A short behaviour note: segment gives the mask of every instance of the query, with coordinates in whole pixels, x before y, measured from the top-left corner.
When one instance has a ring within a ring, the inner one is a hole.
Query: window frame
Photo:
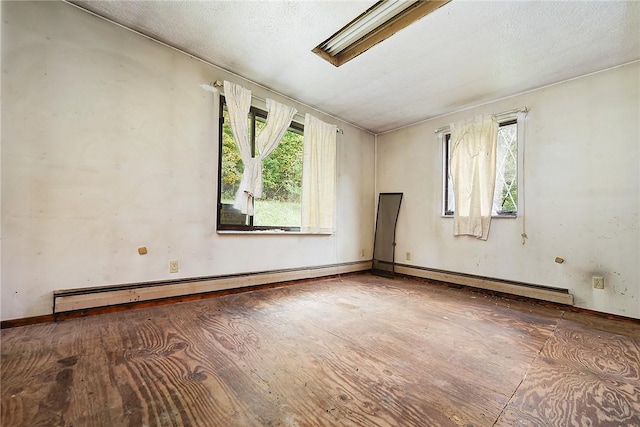
[[[253,225],[254,215],[246,215],[248,218],[248,224],[225,224],[221,223],[222,203],[222,177],[223,171],[222,167],[223,157],[224,117],[224,110],[226,107],[226,100],[224,95],[220,95],[219,106],[218,171],[216,230],[224,232],[263,232],[267,231],[280,232],[300,232],[301,228],[294,226],[259,226]],[[251,144],[251,154],[255,157],[256,117],[266,120],[268,115],[267,111],[253,105],[251,105],[248,117],[251,121],[252,125],[249,130],[249,136]],[[288,130],[304,135],[304,125],[292,119]],[[300,162],[304,161],[301,157]]]
[[[512,115],[502,118],[498,122],[499,127],[516,124],[516,142],[517,146],[516,167],[516,179],[518,187],[517,202],[517,210],[515,213],[511,212],[505,213],[491,214],[492,218],[517,218],[518,214],[521,210],[520,184],[521,180],[521,124],[517,116]],[[451,132],[448,128],[441,133],[443,156],[442,154],[443,168],[441,216],[444,218],[453,218],[456,213],[452,210],[447,210],[448,206],[449,186],[448,181],[450,162],[450,142]]]

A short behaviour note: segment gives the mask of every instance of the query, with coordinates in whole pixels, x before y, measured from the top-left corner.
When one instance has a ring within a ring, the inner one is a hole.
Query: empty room
[[[0,425],[13,426],[640,426],[640,1],[71,1],[53,0],[1,2],[0,289]]]

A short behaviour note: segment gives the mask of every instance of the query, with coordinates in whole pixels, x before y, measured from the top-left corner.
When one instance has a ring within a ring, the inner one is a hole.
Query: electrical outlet
[[[411,261],[411,252],[406,252],[406,259],[407,261]]]
[[[598,289],[604,289],[604,279],[603,277],[593,276],[592,279],[593,288]]]
[[[169,263],[169,272],[172,273],[178,273],[179,271],[179,265],[178,260],[171,260]]]

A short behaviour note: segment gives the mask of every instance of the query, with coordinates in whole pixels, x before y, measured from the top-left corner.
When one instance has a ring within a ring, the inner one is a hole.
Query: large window
[[[224,97],[221,95],[219,188],[218,201],[218,230],[275,230],[296,231],[300,229],[301,213],[301,205],[303,138],[304,125],[293,122],[278,146],[263,162],[263,197],[254,201],[254,216],[245,215],[232,207],[242,178],[244,166],[230,127],[228,114]],[[255,137],[265,125],[267,112],[252,106],[247,119],[252,151],[255,155]]]
[[[517,216],[518,192],[518,161],[517,120],[511,120],[500,123],[497,136],[496,167],[496,181],[493,202],[492,215],[502,217],[513,217]],[[455,204],[453,186],[450,171],[451,150],[450,141],[450,133],[445,133],[444,138],[444,187],[443,192],[444,216],[453,216],[455,211]]]

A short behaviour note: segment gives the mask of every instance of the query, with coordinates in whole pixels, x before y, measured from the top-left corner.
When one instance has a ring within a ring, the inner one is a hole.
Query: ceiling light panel
[[[402,29],[450,1],[446,0],[437,1],[433,0],[383,0],[377,2],[370,8],[312,50],[317,54],[334,65],[339,66],[350,60]]]

